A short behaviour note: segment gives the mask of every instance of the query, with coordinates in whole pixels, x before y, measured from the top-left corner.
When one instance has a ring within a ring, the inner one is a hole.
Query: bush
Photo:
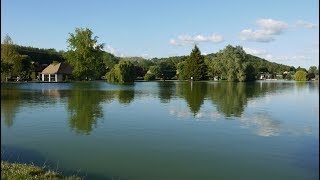
[[[135,69],[133,64],[129,61],[121,60],[123,61],[121,61],[112,68],[110,72],[106,73],[106,76],[105,76],[108,82],[117,83],[123,83],[130,82],[134,82],[135,78]]]
[[[308,73],[306,77],[308,81],[315,78],[316,77],[314,73]]]
[[[155,80],[156,77],[155,74],[151,73],[147,73],[146,75],[145,73],[144,80],[149,81]]]
[[[307,80],[306,75],[307,77],[307,73],[303,70],[298,70],[295,74],[294,80],[295,79],[297,81],[306,81]]]
[[[293,78],[291,74],[289,73],[285,75],[284,74],[284,79],[288,80],[292,80]]]

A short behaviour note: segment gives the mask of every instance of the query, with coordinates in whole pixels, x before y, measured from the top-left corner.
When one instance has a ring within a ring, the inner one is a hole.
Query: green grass
[[[27,180],[37,180],[42,179],[47,180],[45,179],[56,180],[60,179],[71,180],[78,180],[82,179],[82,178],[71,176],[73,177],[65,177],[53,171],[47,171],[40,167],[32,165],[21,164],[4,162],[5,161],[1,161],[1,179],[4,180],[18,180],[22,179]]]

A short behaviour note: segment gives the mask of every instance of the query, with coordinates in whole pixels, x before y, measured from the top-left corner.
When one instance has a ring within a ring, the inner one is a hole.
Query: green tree
[[[315,78],[316,77],[314,73],[307,73],[306,78],[308,81]]]
[[[11,38],[7,35],[6,35],[1,46],[1,79],[6,79],[6,82],[11,75],[12,75],[13,65],[20,59],[20,55],[18,54],[16,50],[13,42]]]
[[[149,69],[149,73],[153,74],[157,77],[155,78],[160,78],[161,76],[160,67],[158,66],[150,66]]]
[[[202,56],[200,51],[196,44],[190,55],[186,60],[183,74],[184,74],[187,79],[193,78],[193,80],[203,80],[207,78],[207,65],[206,65],[204,60],[204,56]]]
[[[117,63],[114,67],[110,72],[106,73],[106,78],[108,82],[116,83],[120,83],[133,82],[135,79],[136,75],[135,70],[135,66],[130,61],[126,60],[121,60],[118,65]]]
[[[30,78],[32,66],[30,57],[26,55],[21,55],[19,58],[15,59],[13,66],[13,73],[15,76],[19,76],[22,79],[28,80]]]
[[[173,78],[176,74],[176,67],[173,63],[169,61],[170,62],[165,61],[161,61],[159,64],[160,78],[164,80]]]
[[[296,72],[300,70],[302,70],[306,72],[308,71],[304,68],[301,68],[299,65],[298,68],[297,67]]]
[[[144,77],[144,80],[149,81],[155,80],[156,77],[155,74],[150,73],[146,73]]]
[[[303,70],[299,70],[295,73],[294,78],[294,80],[299,81],[306,81],[307,80],[306,75],[307,77],[307,73]]]
[[[219,74],[220,76],[225,75],[228,81],[249,81],[254,80],[254,78],[256,71],[249,59],[253,57],[247,55],[240,45],[235,47],[228,45],[226,48],[221,51],[217,53],[212,62],[210,65],[212,70],[212,74]]]
[[[112,69],[115,65],[119,63],[120,59],[120,58],[117,57],[112,54],[111,54],[107,52],[103,52],[103,57],[102,55],[103,61],[103,62],[106,68]]]
[[[320,74],[319,73],[318,68],[315,66],[310,66],[309,71],[308,69],[308,73]]]
[[[184,61],[182,62],[181,62],[177,64],[177,75],[179,80],[184,80],[188,78],[187,73],[185,69],[186,65],[186,62]]]
[[[98,36],[92,37],[93,33],[90,29],[86,28],[85,29],[81,28],[76,28],[74,33],[70,33],[70,37],[66,40],[69,44],[69,49],[65,55],[67,62],[71,64],[74,68],[73,73],[74,77],[81,80],[98,79],[102,74],[105,68],[103,61],[103,44],[98,44],[97,42]]]
[[[255,79],[255,70],[252,64],[248,63],[245,63],[244,68],[246,79],[246,81],[254,81]]]
[[[284,79],[288,80],[292,80],[293,78],[291,74],[292,73],[288,73],[287,75],[286,73]]]

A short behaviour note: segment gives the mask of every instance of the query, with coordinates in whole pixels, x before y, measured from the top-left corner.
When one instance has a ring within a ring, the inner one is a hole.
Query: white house
[[[61,63],[52,63],[41,72],[41,81],[46,82],[61,82],[66,80],[69,75],[69,78],[72,74],[72,71],[73,69],[69,64]]]

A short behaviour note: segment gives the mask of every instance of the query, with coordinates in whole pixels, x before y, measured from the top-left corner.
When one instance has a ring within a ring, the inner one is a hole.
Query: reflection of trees
[[[207,83],[205,82],[183,82],[177,84],[177,89],[179,94],[184,97],[187,102],[191,112],[195,115],[199,112],[200,108],[204,101],[207,91]]]
[[[12,126],[14,122],[15,114],[17,111],[20,105],[21,99],[20,99],[21,94],[20,90],[16,89],[1,89],[1,114],[5,115],[4,116],[4,122],[6,126],[10,127]]]
[[[266,82],[262,83],[256,82],[246,83],[242,82],[240,83],[228,82],[223,83],[219,83],[208,85],[208,96],[212,99],[213,103],[217,105],[217,111],[224,113],[226,117],[234,116],[239,117],[241,116],[248,101],[251,98],[263,95],[267,93],[270,93],[280,89],[285,89],[291,86],[289,83],[281,83],[277,82],[273,83],[272,82],[268,83]]]
[[[69,124],[72,129],[76,129],[76,132],[90,134],[88,133],[92,131],[92,126],[97,124],[97,120],[98,118],[102,118],[103,116],[102,108],[100,104],[100,103],[103,99],[98,91],[73,90],[72,89],[68,102],[68,110],[70,114]]]
[[[214,103],[215,104],[217,104],[217,109],[219,112],[223,112],[227,117],[234,116],[241,116],[241,115],[244,110],[244,106],[246,105],[248,96],[250,96],[252,89],[248,88],[247,83],[238,83],[229,82],[225,83],[221,83],[210,85],[208,89],[208,94]]]
[[[107,91],[99,90],[99,87],[92,85],[84,84],[86,85],[80,84],[79,86],[75,86],[69,93],[68,98],[68,110],[70,114],[69,123],[70,128],[75,129],[77,133],[84,134],[88,134],[92,131],[94,126],[97,126],[97,120],[104,117],[101,102],[110,102],[116,97],[118,98],[118,102],[122,104],[128,104],[132,102],[134,98],[134,90],[126,89],[125,90]]]
[[[295,85],[298,90],[301,90],[307,88],[308,82],[302,81],[303,82],[299,81],[297,81],[296,80]]]
[[[173,90],[175,86],[175,83],[170,81],[165,81],[161,82],[158,82],[159,93],[158,91],[160,101],[163,103],[168,103],[170,100],[173,94]]]
[[[134,90],[118,90],[120,91],[116,91],[118,96],[118,99],[119,103],[124,104],[128,104],[133,101],[135,94]]]

